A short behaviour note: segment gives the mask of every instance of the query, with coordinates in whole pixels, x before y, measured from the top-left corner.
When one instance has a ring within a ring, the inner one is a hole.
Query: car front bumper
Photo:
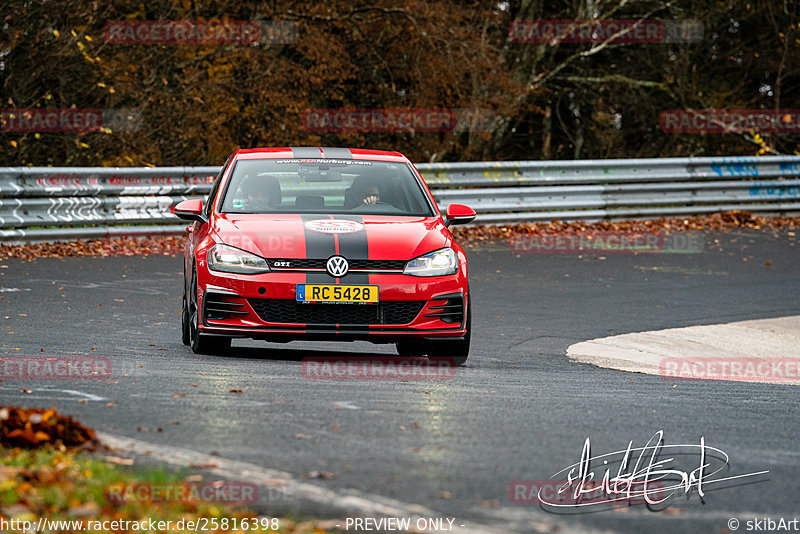
[[[270,272],[258,275],[236,275],[203,269],[198,281],[198,302],[201,312],[200,332],[204,334],[254,338],[280,342],[296,340],[354,341],[365,340],[377,343],[390,343],[411,339],[463,338],[466,334],[467,293],[466,274],[461,270],[453,275],[426,278],[394,273],[370,274],[368,283],[379,287],[379,304],[306,304],[295,301],[297,284],[309,283],[305,273]],[[339,285],[348,285],[347,276],[338,279]],[[327,283],[336,284],[338,280],[331,277]]]

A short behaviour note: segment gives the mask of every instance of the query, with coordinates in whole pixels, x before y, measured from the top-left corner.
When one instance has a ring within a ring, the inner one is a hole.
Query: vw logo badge
[[[331,276],[336,277],[341,277],[347,274],[349,269],[349,265],[347,261],[344,257],[340,256],[332,256],[327,260],[326,267],[327,271]]]

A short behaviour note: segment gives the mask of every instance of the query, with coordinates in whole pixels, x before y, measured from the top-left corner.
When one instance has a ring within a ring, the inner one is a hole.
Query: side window
[[[229,156],[225,163],[222,167],[213,185],[208,197],[205,202],[204,208],[204,212],[207,217],[210,217],[213,201],[219,189],[221,182],[222,178],[229,163],[230,163],[231,157]]]

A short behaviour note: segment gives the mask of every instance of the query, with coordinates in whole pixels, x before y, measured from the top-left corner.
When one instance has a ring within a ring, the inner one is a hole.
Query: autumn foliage
[[[726,2],[638,0],[601,0],[589,3],[418,0],[354,2],[348,0],[275,2],[158,0],[152,2],[59,0],[44,2],[9,0],[0,4],[0,97],[3,109],[64,108],[137,111],[142,117],[136,131],[68,132],[0,132],[0,161],[6,165],[219,165],[237,147],[320,145],[399,149],[415,161],[508,160],[790,153],[798,151],[798,134],[745,132],[713,135],[664,133],[658,125],[661,111],[668,109],[797,109],[800,79],[800,4],[793,2]],[[539,19],[593,19],[699,20],[703,34],[693,43],[598,43],[518,42],[508,36],[512,21]],[[245,21],[290,24],[296,29],[296,38],[278,42],[195,44],[127,44],[107,39],[106,26],[113,21]],[[455,109],[489,113],[489,123],[462,131],[422,132],[318,132],[303,125],[305,109]]]
[[[36,448],[47,444],[71,447],[95,448],[96,444],[95,435],[93,430],[84,426],[69,416],[61,415],[53,408],[47,410],[32,408],[22,408],[10,406],[1,406],[0,411],[0,445],[7,447]]]

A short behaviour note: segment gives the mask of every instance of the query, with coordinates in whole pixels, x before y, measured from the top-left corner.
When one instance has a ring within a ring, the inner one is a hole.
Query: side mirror
[[[173,214],[182,219],[192,221],[196,221],[204,223],[208,220],[203,213],[203,204],[202,199],[189,199],[181,202],[174,206],[172,209]]]
[[[476,217],[476,211],[466,205],[458,204],[449,204],[446,209],[445,223],[446,227],[452,224],[458,225],[459,224],[465,224],[473,221]]]

